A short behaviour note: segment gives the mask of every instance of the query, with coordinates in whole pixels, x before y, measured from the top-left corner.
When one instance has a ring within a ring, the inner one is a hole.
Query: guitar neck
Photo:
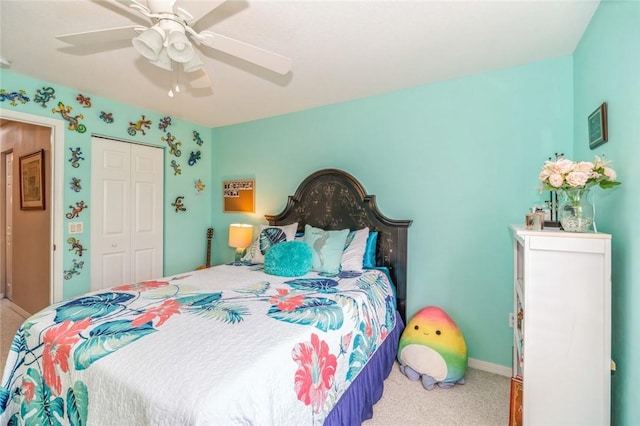
[[[211,244],[213,236],[213,228],[209,228],[207,232],[207,241],[206,262],[206,268],[209,268],[211,265]]]
[[[206,268],[209,268],[211,265],[211,239],[208,239],[207,245],[206,260]]]

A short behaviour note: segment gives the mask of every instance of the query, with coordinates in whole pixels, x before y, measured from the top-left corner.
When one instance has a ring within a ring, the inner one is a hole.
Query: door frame
[[[50,267],[50,284],[49,295],[50,303],[55,303],[63,300],[63,212],[64,190],[63,180],[64,170],[64,145],[65,125],[62,120],[51,118],[0,108],[0,118],[50,128],[51,132],[51,156],[52,168],[51,175],[52,189],[50,223],[51,232],[50,239],[52,245]]]

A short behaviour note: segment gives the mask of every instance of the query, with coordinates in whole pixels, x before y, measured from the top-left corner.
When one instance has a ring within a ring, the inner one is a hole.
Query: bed
[[[292,277],[266,274],[264,265],[252,261],[242,266],[224,265],[144,282],[127,284],[83,295],[51,306],[27,319],[17,332],[5,366],[0,389],[0,424],[142,425],[321,424],[334,425],[359,424],[373,415],[373,405],[382,397],[383,383],[393,365],[405,319],[406,289],[407,233],[411,220],[391,220],[379,212],[373,195],[367,195],[359,182],[348,173],[331,168],[314,172],[302,182],[279,215],[266,215],[269,230],[295,227],[298,232],[320,229],[327,234],[348,228],[350,236],[365,228],[378,238],[368,251],[372,264],[360,270],[343,269],[333,274],[323,270]]]

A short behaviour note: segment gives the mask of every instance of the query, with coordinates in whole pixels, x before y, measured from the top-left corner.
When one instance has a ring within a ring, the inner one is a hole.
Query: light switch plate
[[[78,234],[83,233],[83,222],[70,222],[68,225],[68,233],[71,234]]]

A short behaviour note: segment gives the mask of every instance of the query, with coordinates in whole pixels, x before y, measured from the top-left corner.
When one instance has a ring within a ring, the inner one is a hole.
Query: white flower
[[[564,175],[572,171],[574,167],[574,163],[570,160],[566,159],[561,159],[553,163],[553,170],[556,172]]]
[[[550,175],[548,180],[551,185],[556,188],[559,188],[564,183],[564,179],[561,174],[555,173],[555,174]]]
[[[584,171],[574,171],[567,174],[566,179],[567,183],[573,187],[584,186],[587,182],[587,181],[591,176],[591,171],[582,172]]]
[[[595,156],[594,165],[594,169],[598,169],[603,168],[609,164],[610,162],[611,161],[606,161],[600,157],[599,156]]]
[[[614,181],[616,180],[617,176],[615,171],[609,167],[604,167],[604,174],[609,180]]]
[[[594,169],[594,163],[590,162],[578,162],[577,164],[576,162],[574,169],[575,171],[591,173]]]

